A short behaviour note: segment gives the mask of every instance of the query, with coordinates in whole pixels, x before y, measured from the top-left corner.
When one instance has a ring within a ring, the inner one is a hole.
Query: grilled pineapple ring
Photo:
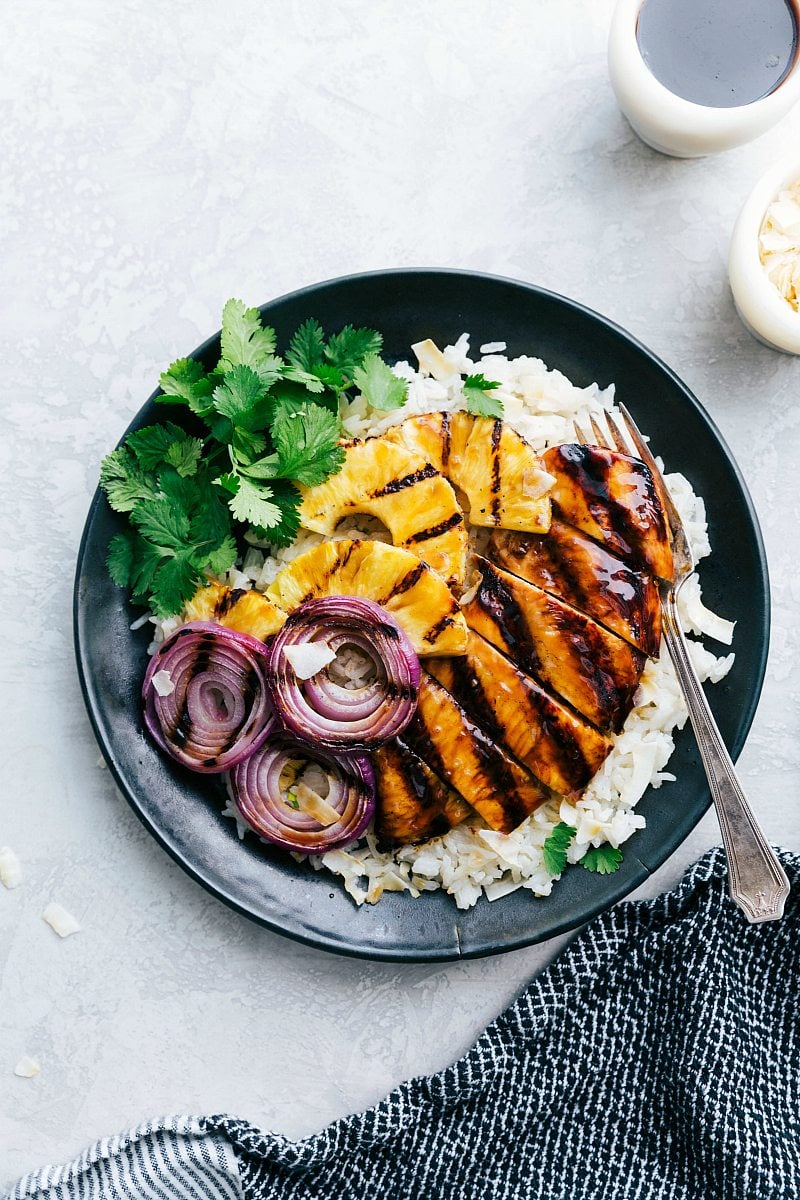
[[[464,519],[452,486],[424,455],[381,437],[349,443],[343,468],[322,484],[302,490],[300,522],[306,528],[330,537],[344,518],[361,513],[374,515],[388,527],[394,546],[406,548],[440,574],[451,587],[462,584],[465,578],[467,538]]]
[[[407,419],[387,433],[384,438],[420,454],[462,491],[469,504],[469,519],[472,525],[546,534],[550,527],[551,507],[548,492],[555,481],[544,469],[532,447],[506,422],[490,418],[474,417],[464,412],[447,413],[437,412]]]
[[[319,596],[350,595],[369,598],[385,608],[404,630],[418,655],[462,655],[466,650],[467,630],[464,616],[443,578],[409,551],[382,543],[349,539],[323,543],[300,555],[283,568],[266,593],[267,600],[288,613],[306,601]]]
[[[207,586],[200,588],[186,605],[183,616],[186,621],[216,621],[227,628],[244,633],[263,641],[280,629],[286,621],[286,614],[268,600],[258,591],[234,589],[215,580]]]

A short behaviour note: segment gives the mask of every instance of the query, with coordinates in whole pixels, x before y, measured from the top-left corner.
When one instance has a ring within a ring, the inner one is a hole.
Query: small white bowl
[[[636,35],[638,18],[644,0],[619,0],[612,19],[608,48],[608,63],[611,82],[619,107],[639,137],[657,151],[676,157],[699,157],[729,149],[754,139],[782,118],[800,97],[800,57],[796,58],[793,69],[772,93],[749,104],[726,108],[705,106],[691,102],[667,89],[649,70],[641,53]]]
[[[770,280],[760,258],[759,236],[766,210],[782,189],[800,178],[800,153],[796,152],[778,163],[761,177],[741,209],[732,233],[728,264],[729,278],[735,304],[742,321],[752,334],[770,347],[792,354],[800,354],[800,312],[795,311]]]

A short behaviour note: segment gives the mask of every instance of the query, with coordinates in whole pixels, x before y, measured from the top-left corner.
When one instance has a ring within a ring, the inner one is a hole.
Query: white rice
[[[482,895],[492,902],[522,887],[536,896],[547,896],[558,878],[545,867],[542,845],[560,820],[578,830],[567,856],[575,864],[589,848],[609,844],[617,848],[646,823],[635,807],[647,789],[676,778],[665,769],[674,748],[673,731],[684,726],[688,714],[670,661],[664,649],[659,660],[646,663],[634,705],[606,760],[579,800],[546,803],[508,836],[482,827],[477,817],[432,840],[382,853],[372,832],[353,846],[318,856],[294,856],[337,874],[355,903],[375,903],[386,891],[405,891],[418,898],[423,892],[444,889],[462,910],[473,906]],[[343,413],[343,426],[352,437],[375,436],[412,415],[463,408],[462,375],[481,372],[486,379],[499,381],[505,419],[539,451],[574,439],[573,420],[586,426],[588,417],[614,411],[614,386],[577,388],[559,371],[549,370],[540,359],[523,355],[511,360],[501,353],[504,342],[482,345],[480,358],[472,361],[467,333],[442,352],[454,371],[448,379],[434,379],[403,361],[393,371],[409,383],[406,405],[388,414],[372,410],[362,396],[356,396]],[[291,546],[270,554],[269,547],[249,546],[240,565],[225,578],[234,586],[266,590],[286,563],[326,537],[303,530]],[[685,583],[678,601],[685,631],[731,645],[734,625],[704,607],[697,575]],[[710,554],[704,503],[684,476],[673,472],[664,478],[687,529],[696,561]],[[733,665],[734,654],[718,657],[695,638],[689,637],[691,655],[701,680],[717,683]],[[384,530],[377,534],[369,518],[363,517],[338,530],[335,537],[387,537]],[[179,617],[160,622],[151,617],[156,629],[151,651],[181,623]],[[247,829],[228,803],[224,814],[236,820],[240,838]]]

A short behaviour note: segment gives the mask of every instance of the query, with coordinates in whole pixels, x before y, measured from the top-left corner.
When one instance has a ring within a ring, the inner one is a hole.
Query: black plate
[[[183,868],[227,904],[274,930],[325,949],[378,960],[435,961],[492,954],[535,943],[571,929],[625,896],[668,858],[708,808],[710,796],[693,738],[688,729],[679,734],[669,767],[679,781],[648,792],[639,804],[648,826],[626,843],[621,871],[606,878],[571,869],[546,900],[522,890],[491,904],[482,898],[469,912],[458,911],[452,898],[439,890],[415,901],[406,894],[388,894],[375,906],[356,908],[333,876],[296,864],[287,854],[272,852],[250,839],[240,844],[232,823],[221,816],[218,787],[172,765],[142,734],[138,696],[146,662],[147,631],[129,632],[132,613],[123,593],[109,581],[104,562],[108,541],[121,524],[100,495],[94,498],[78,557],[74,611],[77,660],[89,715],[109,765],[121,789],[146,826]],[[408,357],[410,344],[428,335],[442,346],[468,330],[474,347],[493,339],[507,340],[509,355],[535,354],[579,385],[617,383],[617,397],[627,404],[671,470],[681,470],[706,499],[713,555],[702,567],[703,593],[710,607],[738,622],[735,666],[725,681],[709,690],[714,713],[734,757],[740,752],[755,712],[765,670],[769,633],[768,570],[757,519],[738,467],[702,406],[670,369],[620,328],[568,299],[519,282],[469,273],[403,270],[346,277],[305,289],[265,305],[261,312],[278,333],[280,345],[310,315],[334,330],[349,322],[381,329],[389,358]],[[130,428],[163,417],[149,399]],[[216,335],[193,354],[216,361],[219,348]]]

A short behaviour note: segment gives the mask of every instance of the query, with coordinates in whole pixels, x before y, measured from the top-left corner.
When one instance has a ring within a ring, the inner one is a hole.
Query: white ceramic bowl
[[[640,51],[636,36],[637,20],[644,0],[619,0],[612,19],[608,50],[608,61],[611,83],[620,108],[639,137],[656,150],[677,157],[698,157],[732,148],[756,138],[783,117],[800,97],[800,57],[778,88],[764,98],[742,106],[719,108],[696,104],[669,91],[649,70]]]
[[[796,152],[778,163],[761,177],[741,209],[733,230],[729,254],[729,277],[735,305],[744,324],[758,338],[769,346],[793,354],[800,354],[800,312],[795,311],[770,280],[760,259],[759,248],[759,234],[767,208],[783,188],[800,177],[800,152]]]

